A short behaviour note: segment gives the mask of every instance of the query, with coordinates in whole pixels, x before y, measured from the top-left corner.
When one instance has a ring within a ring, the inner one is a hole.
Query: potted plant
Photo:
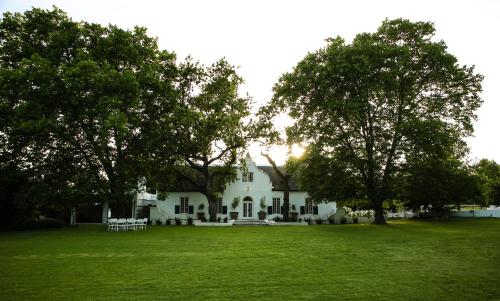
[[[295,204],[292,204],[291,208],[290,217],[290,221],[295,222],[297,222],[298,218],[298,211],[297,213]]]
[[[260,206],[261,210],[258,212],[259,220],[265,220],[266,216],[266,214],[265,207],[266,209],[265,197],[262,197],[260,201]]]
[[[239,197],[235,197],[232,202],[231,205],[231,206],[233,210],[230,214],[231,219],[236,220],[238,217],[239,212],[235,211],[238,206],[240,202],[240,198]]]
[[[197,214],[198,220],[204,221],[205,219],[206,221],[205,216],[205,212],[203,211],[204,207],[204,204],[203,203],[198,206],[199,213],[198,211]]]

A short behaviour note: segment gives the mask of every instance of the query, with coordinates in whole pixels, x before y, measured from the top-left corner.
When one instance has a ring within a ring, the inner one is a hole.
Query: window
[[[247,173],[242,173],[242,182],[253,182],[253,172],[249,172]]]
[[[279,197],[273,197],[273,203],[272,210],[272,214],[281,214],[281,210],[280,199]]]
[[[222,198],[223,197],[219,197],[218,196],[216,205],[217,211],[218,214],[222,214],[223,213]]]
[[[189,213],[189,204],[188,197],[181,197],[180,200],[180,213]]]
[[[313,203],[312,199],[309,199],[309,198],[305,200],[305,214],[313,214]]]

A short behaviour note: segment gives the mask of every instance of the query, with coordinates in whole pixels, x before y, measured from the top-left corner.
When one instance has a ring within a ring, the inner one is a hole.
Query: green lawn
[[[500,219],[458,219],[450,222],[428,222],[410,221],[392,222],[387,226],[361,225],[325,225],[305,227],[244,227],[212,228],[151,226],[147,231],[111,233],[105,232],[102,226],[83,226],[58,230],[0,233],[0,300],[201,300],[224,299],[249,300],[304,300],[359,299],[482,300],[500,299]]]

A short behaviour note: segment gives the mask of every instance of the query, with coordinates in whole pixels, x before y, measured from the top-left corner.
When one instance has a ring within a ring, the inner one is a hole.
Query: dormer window
[[[242,182],[253,182],[253,172],[248,172],[246,173],[242,173]]]

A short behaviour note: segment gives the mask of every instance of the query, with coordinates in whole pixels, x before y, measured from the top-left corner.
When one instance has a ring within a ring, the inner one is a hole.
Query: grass
[[[500,219],[457,219],[447,222],[397,221],[385,226],[363,225],[327,225],[304,227],[230,227],[212,228],[151,226],[147,231],[113,233],[103,232],[103,227],[90,225],[56,230],[0,233],[0,300],[219,300],[223,299],[242,300],[365,300],[489,300],[499,298],[500,268]]]

